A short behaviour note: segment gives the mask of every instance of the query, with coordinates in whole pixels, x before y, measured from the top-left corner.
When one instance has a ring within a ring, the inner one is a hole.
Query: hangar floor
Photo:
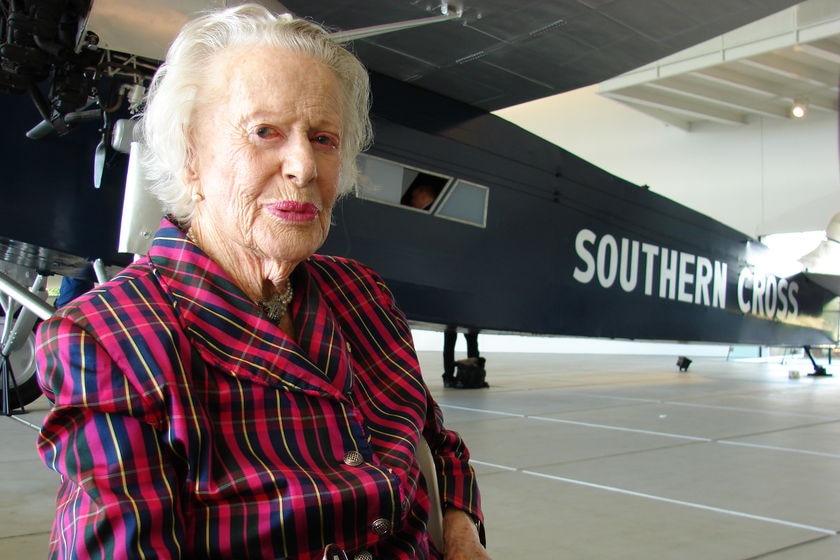
[[[497,560],[521,558],[631,559],[725,559],[813,560],[840,557],[840,377],[807,377],[813,366],[803,361],[749,362],[697,357],[686,374],[677,372],[674,356],[593,356],[546,354],[488,354],[488,389],[471,390],[443,389],[440,379],[439,353],[420,352],[429,384],[445,413],[448,425],[461,432],[470,446],[481,483],[491,555]],[[0,549],[4,558],[43,558],[46,554],[56,477],[40,465],[33,447],[35,430],[47,407],[41,399],[17,417],[0,417]],[[789,378],[792,370],[800,371],[799,379]]]

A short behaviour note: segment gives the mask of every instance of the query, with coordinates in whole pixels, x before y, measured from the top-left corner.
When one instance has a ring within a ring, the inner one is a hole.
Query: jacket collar
[[[290,307],[299,341],[293,340],[278,327],[262,315],[258,306],[247,297],[226,272],[213,261],[176,226],[165,217],[148,253],[151,269],[172,301],[185,331],[204,360],[236,377],[293,391],[302,391],[345,399],[352,387],[352,377],[344,339],[332,312],[321,296],[316,278],[309,274],[307,261],[299,265],[291,276],[296,295]]]

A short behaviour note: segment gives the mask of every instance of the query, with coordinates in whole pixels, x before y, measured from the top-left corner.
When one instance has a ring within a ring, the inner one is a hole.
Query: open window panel
[[[443,191],[453,178],[410,167],[369,155],[360,155],[358,159],[359,174],[358,193],[360,197],[384,203],[403,206],[425,212],[431,212]]]
[[[359,177],[357,194],[362,198],[429,214],[480,227],[485,227],[489,188],[459,179],[411,167],[363,153],[358,158]]]

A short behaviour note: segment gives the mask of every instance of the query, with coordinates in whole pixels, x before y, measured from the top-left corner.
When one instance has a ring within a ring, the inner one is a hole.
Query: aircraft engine
[[[0,3],[2,22],[0,26],[0,93],[29,94],[43,119],[26,134],[30,139],[38,139],[54,132],[60,135],[66,134],[79,122],[104,118],[103,132],[110,132],[108,115],[122,108],[126,97],[142,90],[157,66],[157,62],[143,59],[134,55],[98,49],[98,36],[91,32],[82,32],[91,4],[89,0],[7,0]],[[136,111],[139,104],[135,98],[130,101],[132,111]]]

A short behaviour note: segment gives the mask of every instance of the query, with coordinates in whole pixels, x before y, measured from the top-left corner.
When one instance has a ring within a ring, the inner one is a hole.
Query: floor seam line
[[[518,471],[523,474],[583,486],[661,502],[744,518],[802,529],[829,535],[837,536],[839,531],[790,521],[712,506],[645,493],[617,487],[588,482],[576,479],[532,471],[523,469]]]

